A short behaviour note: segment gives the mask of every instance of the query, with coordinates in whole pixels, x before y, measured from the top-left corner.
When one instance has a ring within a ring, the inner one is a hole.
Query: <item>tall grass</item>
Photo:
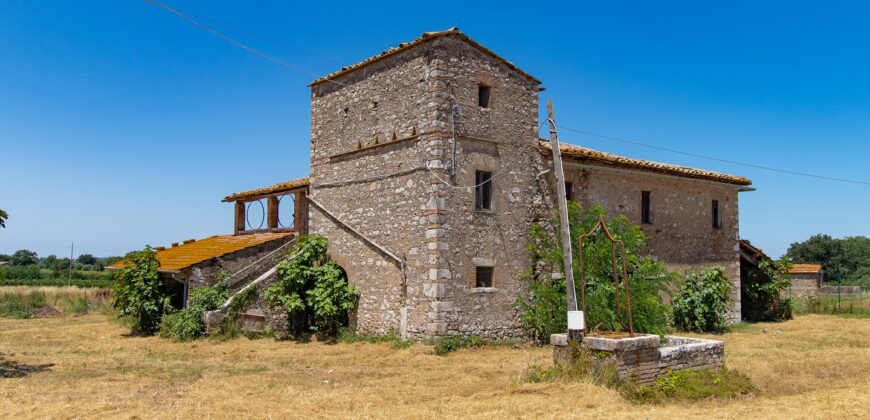
[[[84,289],[76,287],[40,287],[18,286],[2,286],[0,290],[0,317],[6,317],[24,319],[36,316],[56,314],[57,312],[81,314],[93,311],[108,312],[111,307],[111,292],[105,289]]]
[[[820,314],[837,315],[864,318],[870,318],[870,300],[864,299],[839,299],[835,297],[811,297],[801,298],[792,298],[792,305],[794,314],[798,315],[813,314]]]

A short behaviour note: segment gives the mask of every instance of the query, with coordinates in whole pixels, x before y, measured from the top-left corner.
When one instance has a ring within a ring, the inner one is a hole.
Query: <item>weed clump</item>
[[[696,370],[684,370],[672,371],[656,379],[655,384],[648,386],[638,386],[630,382],[624,383],[619,389],[622,396],[632,401],[642,403],[661,403],[667,401],[692,401],[710,398],[720,398],[727,399],[755,394],[759,391],[752,383],[749,377],[739,372],[722,367],[718,369]]]

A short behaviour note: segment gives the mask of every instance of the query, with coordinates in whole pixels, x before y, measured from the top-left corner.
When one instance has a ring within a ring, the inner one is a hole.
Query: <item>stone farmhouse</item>
[[[234,291],[254,282],[260,291],[269,283],[275,262],[297,233],[315,233],[328,237],[330,257],[346,271],[348,281],[359,288],[362,296],[350,322],[359,330],[374,333],[394,331],[413,338],[467,334],[495,337],[522,335],[514,302],[528,290],[520,275],[529,266],[526,244],[531,223],[551,218],[555,207],[555,182],[549,141],[538,138],[541,81],[454,28],[446,31],[425,33],[419,38],[311,82],[310,177],[234,194],[223,199],[235,205],[234,233],[159,250],[158,257],[184,290],[215,281],[215,273],[221,268],[229,272]],[[703,170],[628,158],[563,143],[567,196],[585,207],[600,203],[612,214],[622,213],[640,225],[649,238],[648,252],[678,270],[714,265],[723,267],[733,283],[733,319],[740,320],[740,263],[738,193],[752,190],[750,179]],[[257,301],[245,315],[250,328],[282,328],[279,314]],[[199,256],[181,261],[190,251]]]

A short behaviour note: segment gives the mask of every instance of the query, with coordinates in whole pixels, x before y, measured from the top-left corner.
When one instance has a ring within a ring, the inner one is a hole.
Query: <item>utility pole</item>
[[[568,319],[569,317],[568,340],[579,340],[580,331],[584,329],[582,313],[578,313],[573,268],[573,252],[571,243],[564,174],[560,146],[557,134],[552,99],[547,99],[547,107],[549,124],[550,142],[554,165],[554,173],[556,180],[556,191],[560,220],[560,225],[564,270],[566,285]],[[577,318],[579,315],[579,323]]]
[[[71,286],[71,275],[73,263],[73,261],[74,243],[71,243],[70,258],[69,262],[68,279],[68,286]]]

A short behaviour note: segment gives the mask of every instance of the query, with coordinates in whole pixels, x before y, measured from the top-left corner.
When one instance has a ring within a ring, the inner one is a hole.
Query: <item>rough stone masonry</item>
[[[493,337],[522,336],[515,303],[528,289],[520,274],[529,267],[526,245],[532,222],[549,219],[555,200],[549,148],[538,139],[541,82],[455,29],[430,34],[311,83],[311,155],[309,232],[328,237],[331,257],[346,270],[349,281],[361,290],[361,299],[352,321],[357,330],[374,333],[398,332],[414,338],[470,334]],[[581,205],[601,204],[612,213],[622,213],[641,225],[650,238],[648,252],[681,269],[704,265],[723,265],[735,286],[735,318],[740,311],[737,194],[750,184],[745,178],[624,158],[580,148],[565,150],[568,182]]]

